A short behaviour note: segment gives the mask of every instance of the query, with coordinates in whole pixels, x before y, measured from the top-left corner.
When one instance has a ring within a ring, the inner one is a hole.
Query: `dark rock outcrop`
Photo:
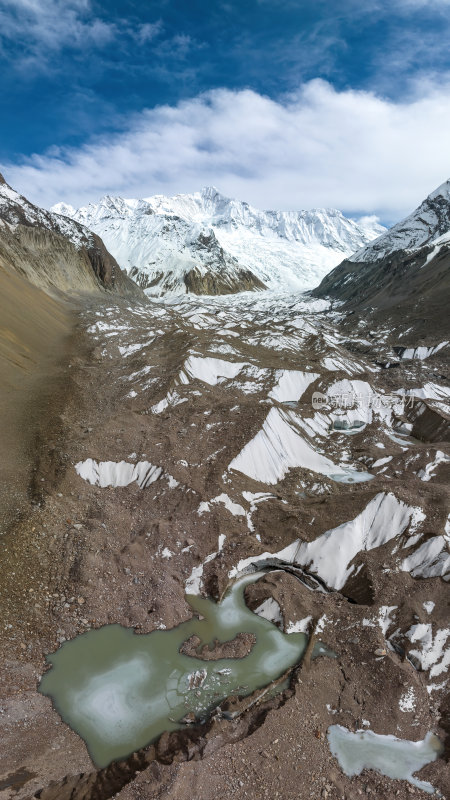
[[[226,271],[221,274],[210,272],[203,273],[200,269],[194,268],[184,275],[184,283],[186,287],[186,291],[198,295],[222,295],[245,291],[262,290],[266,289],[265,285],[249,270],[238,269],[233,275],[227,275]]]

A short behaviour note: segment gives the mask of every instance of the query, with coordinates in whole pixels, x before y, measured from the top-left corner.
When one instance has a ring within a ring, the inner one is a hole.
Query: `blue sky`
[[[450,0],[343,0],[339,2],[288,0],[162,0],[153,3],[140,0],[0,0],[0,165],[7,178],[32,199],[47,205],[61,198],[77,205],[107,192],[136,195],[196,190],[206,183],[265,207],[293,208],[336,205],[350,214],[376,213],[388,222],[407,212],[450,173],[450,159],[443,135],[450,109]]]

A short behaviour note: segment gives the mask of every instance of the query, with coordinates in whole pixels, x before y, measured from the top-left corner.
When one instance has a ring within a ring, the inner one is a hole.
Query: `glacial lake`
[[[200,721],[207,719],[209,713],[229,695],[247,696],[259,688],[267,686],[300,660],[307,646],[308,637],[302,633],[285,634],[271,622],[252,612],[245,603],[244,592],[246,586],[261,577],[261,572],[242,577],[233,584],[219,603],[200,596],[186,596],[194,616],[171,630],[156,630],[148,634],[138,635],[132,629],[114,624],[86,632],[65,643],[53,654],[46,656],[51,668],[43,675],[39,688],[40,692],[50,697],[62,719],[84,740],[94,763],[100,768],[125,757],[155,740],[164,732],[184,727],[183,717],[191,713]],[[242,658],[225,658],[208,661],[181,653],[180,647],[194,635],[200,639],[200,646],[231,641],[240,633],[254,634],[256,641],[248,655]],[[320,643],[316,643],[312,656],[334,655]]]

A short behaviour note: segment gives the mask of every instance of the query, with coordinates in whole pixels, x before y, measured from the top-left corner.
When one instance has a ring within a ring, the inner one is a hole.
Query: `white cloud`
[[[151,23],[134,23],[125,19],[106,21],[95,14],[91,0],[0,0],[0,49],[6,55],[10,46],[16,47],[14,58],[9,60],[9,66],[20,70],[35,69],[45,70],[52,57],[65,48],[77,49],[85,51],[110,44],[115,40],[126,37],[140,46],[154,40],[161,32],[163,28],[161,20]]]
[[[410,212],[426,195],[450,175],[450,154],[447,143],[450,124],[450,80],[438,85],[422,84],[407,102],[393,102],[370,93],[351,90],[339,92],[321,79],[308,82],[282,103],[250,91],[215,90],[178,104],[147,110],[130,119],[127,131],[112,136],[99,138],[80,148],[36,155],[21,165],[2,165],[7,180],[33,200],[46,207],[61,199],[78,206],[107,193],[134,196],[192,191],[213,183],[224,193],[244,199],[261,208],[299,209],[322,206],[337,207],[348,213],[374,213],[391,222]]]
[[[75,47],[91,44],[104,44],[111,40],[117,31],[114,23],[107,23],[91,14],[90,0],[3,0],[0,16],[0,40],[26,44],[34,53],[39,48],[50,48],[50,50],[58,50],[67,45]]]
[[[162,32],[163,26],[161,21],[158,21],[154,23],[145,23],[140,25],[136,30],[135,39],[141,44],[151,41]]]
[[[434,9],[438,8],[448,8],[450,5],[450,0],[395,0],[395,4],[401,8],[412,9],[424,9],[429,10],[430,8]]]

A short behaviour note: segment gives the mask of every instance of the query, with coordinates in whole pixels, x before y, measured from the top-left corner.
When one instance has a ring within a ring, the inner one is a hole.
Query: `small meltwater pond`
[[[440,741],[434,734],[430,733],[421,741],[417,742],[399,739],[391,735],[380,735],[368,730],[359,730],[354,733],[339,725],[333,725],[328,730],[327,736],[331,752],[336,757],[343,772],[350,777],[361,774],[364,769],[372,769],[392,779],[401,779],[430,794],[435,792],[434,787],[429,782],[416,779],[413,773],[418,771],[427,764],[436,760],[443,751],[443,747]]]
[[[136,635],[133,630],[116,624],[89,631],[62,645],[57,652],[46,657],[52,668],[42,676],[39,691],[51,697],[55,707],[65,722],[84,739],[93,760],[98,767],[104,767],[112,761],[123,758],[156,739],[165,731],[175,730],[183,726],[183,718],[192,711],[199,720],[231,694],[243,696],[269,684],[300,660],[306,648],[307,636],[302,633],[285,634],[272,623],[253,613],[245,604],[244,589],[248,584],[256,581],[262,573],[254,573],[238,580],[228,591],[220,603],[197,596],[188,596],[187,600],[196,616],[170,630],[159,630],[143,635]],[[180,647],[192,636],[198,636],[202,645],[233,640],[240,633],[254,634],[256,641],[248,655],[240,659],[203,660],[180,653]],[[334,655],[318,642],[313,650],[313,657],[321,654]]]
[[[375,476],[368,472],[352,470],[349,469],[345,471],[343,469],[340,473],[332,474],[329,477],[334,481],[338,483],[343,483],[347,484],[354,483],[366,482],[372,480]]]

